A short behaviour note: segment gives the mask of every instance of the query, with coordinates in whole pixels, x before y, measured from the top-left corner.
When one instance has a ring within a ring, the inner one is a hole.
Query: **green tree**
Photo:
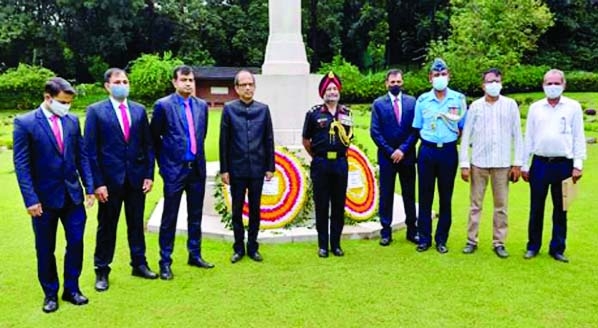
[[[538,40],[538,47],[541,51],[529,54],[525,59],[527,63],[542,64],[567,70],[583,70],[594,71],[598,70],[598,52],[596,52],[596,44],[598,40],[598,0],[547,0],[546,4],[554,14],[555,24]]]
[[[535,51],[537,40],[553,23],[553,17],[547,6],[538,0],[506,0],[502,1],[486,0],[452,0],[451,5],[451,14],[450,21],[451,31],[448,39],[433,41],[428,52],[429,62],[435,57],[442,57],[448,64],[452,71],[452,79],[465,90],[474,90],[479,83],[480,70],[491,67],[497,67],[507,70],[520,64],[525,53]]]

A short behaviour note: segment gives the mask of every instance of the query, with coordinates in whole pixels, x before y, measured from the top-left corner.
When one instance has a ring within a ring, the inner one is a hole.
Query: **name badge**
[[[340,123],[346,126],[352,126],[352,118],[350,116],[342,114],[341,115],[340,113],[339,118]]]
[[[337,158],[337,152],[327,152],[327,159],[332,160]]]

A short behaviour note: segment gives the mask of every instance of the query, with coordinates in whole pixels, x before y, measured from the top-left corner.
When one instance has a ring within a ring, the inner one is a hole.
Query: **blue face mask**
[[[118,100],[123,100],[128,97],[129,93],[129,86],[120,84],[110,85],[110,92],[112,96],[113,97]]]
[[[448,76],[444,75],[446,76],[442,76],[434,77],[432,80],[432,85],[434,89],[438,91],[442,91],[446,89],[448,85]]]
[[[493,82],[491,83],[485,83],[485,91],[488,95],[492,97],[498,97],[502,88],[502,84],[497,82]]]

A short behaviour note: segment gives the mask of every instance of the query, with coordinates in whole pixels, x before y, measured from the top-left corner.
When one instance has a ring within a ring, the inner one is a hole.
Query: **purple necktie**
[[[393,103],[393,107],[396,119],[398,124],[400,125],[401,119],[401,112],[398,100],[398,97],[395,97]]]
[[[51,115],[50,119],[52,123],[52,130],[58,145],[60,154],[63,154],[64,148],[64,146],[62,138],[60,132],[60,128],[58,124],[59,117],[56,115]]]
[[[197,149],[195,131],[194,123],[192,114],[188,99],[184,103],[185,111],[188,127],[189,136],[191,152],[194,156],[197,152]]]
[[[123,125],[123,132],[125,141],[127,142],[129,141],[130,131],[130,125],[129,120],[127,115],[126,106],[122,102],[119,106],[119,107],[121,114]]]

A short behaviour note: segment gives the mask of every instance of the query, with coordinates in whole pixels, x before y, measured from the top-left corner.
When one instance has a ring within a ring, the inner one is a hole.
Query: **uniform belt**
[[[456,146],[457,142],[458,141],[455,141],[444,143],[441,142],[439,143],[430,142],[422,139],[420,139],[423,146],[425,146],[433,148],[440,148]]]
[[[319,157],[327,159],[331,159],[342,158],[346,157],[346,151],[331,151],[327,152],[320,152],[315,154],[315,157]]]
[[[194,168],[196,164],[195,165],[195,161],[186,161],[184,162],[183,163],[183,167],[188,169],[192,169]]]
[[[534,155],[534,158],[539,160],[543,162],[550,163],[563,162],[573,160],[566,157],[546,157],[542,156]]]

